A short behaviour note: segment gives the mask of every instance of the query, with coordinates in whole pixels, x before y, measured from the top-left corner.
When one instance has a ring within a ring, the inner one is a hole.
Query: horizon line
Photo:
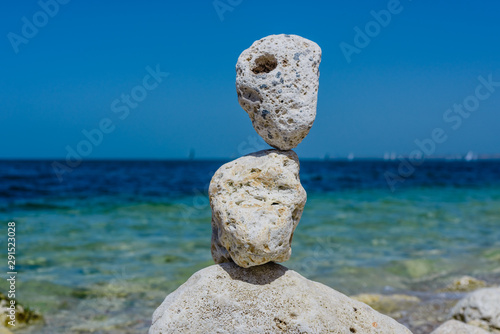
[[[97,162],[102,161],[183,161],[181,162],[190,161],[196,162],[201,161],[218,161],[233,160],[246,155],[242,155],[237,157],[214,157],[192,158],[187,157],[181,158],[136,157],[121,157],[109,158],[105,157],[99,158],[91,158],[83,159],[82,162],[87,161],[93,161]],[[387,158],[383,156],[347,156],[337,157],[333,156],[300,158],[301,161],[337,161],[372,160],[379,161],[396,162],[402,159],[409,159],[409,155],[398,155],[400,156]],[[500,154],[479,154],[473,157],[468,157],[467,155],[452,154],[448,155],[439,155],[426,157],[422,160],[464,161],[468,161],[500,160]],[[65,158],[33,157],[0,157],[0,161],[4,162],[13,161],[65,161]]]

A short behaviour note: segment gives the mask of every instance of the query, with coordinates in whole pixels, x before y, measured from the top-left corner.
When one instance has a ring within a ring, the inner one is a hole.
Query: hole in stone
[[[350,332],[352,333],[356,333],[356,329],[352,327],[350,327]]]
[[[251,88],[247,87],[240,87],[239,91],[238,92],[238,98],[241,99],[248,101],[251,103],[255,103],[256,102],[260,103],[262,100],[258,92]]]
[[[269,54],[265,54],[255,59],[255,66],[252,70],[253,73],[257,74],[264,73],[268,73],[275,69],[277,66],[277,61],[274,55]]]

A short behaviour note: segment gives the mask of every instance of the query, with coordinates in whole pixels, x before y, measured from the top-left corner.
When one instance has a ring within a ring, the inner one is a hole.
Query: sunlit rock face
[[[297,146],[307,135],[312,126],[316,116],[316,110],[319,80],[319,67],[321,60],[321,49],[316,43],[296,35],[281,35],[268,36],[253,43],[251,47],[241,53],[236,65],[236,86],[239,103],[248,114],[256,131],[269,145],[281,150],[288,150]]]
[[[300,182],[299,175],[299,163],[297,155],[292,151],[265,150],[239,158],[220,167],[213,177],[209,189],[209,196],[212,209],[212,255],[216,263],[233,261],[243,268],[263,264],[271,261],[280,262],[288,260],[291,254],[291,245],[293,233],[301,217],[306,201],[306,193]]]
[[[362,334],[412,334],[407,328],[388,317],[377,312],[367,305],[352,299],[322,284],[308,280],[296,272],[280,265],[272,263],[250,268],[242,268],[233,263],[224,263],[205,268],[196,273],[185,283],[167,297],[154,313],[150,334],[185,333],[291,333],[315,334],[320,333],[345,334],[355,333]]]

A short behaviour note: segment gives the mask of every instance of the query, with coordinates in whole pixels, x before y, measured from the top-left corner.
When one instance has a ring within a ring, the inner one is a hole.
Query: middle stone
[[[301,217],[307,197],[306,193],[300,182],[299,173],[300,166],[297,155],[292,151],[264,150],[239,158],[220,167],[213,177],[209,187],[209,195],[212,212],[212,257],[216,263],[233,262],[244,268],[263,264],[271,261],[282,262],[288,260],[291,254],[291,244],[294,231]]]

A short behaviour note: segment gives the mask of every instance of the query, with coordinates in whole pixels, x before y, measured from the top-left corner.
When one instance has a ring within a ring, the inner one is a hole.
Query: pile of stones
[[[299,274],[276,263],[290,259],[293,235],[302,215],[307,197],[299,177],[299,159],[293,149],[306,137],[315,121],[321,49],[316,43],[296,35],[272,35],[257,41],[240,55],[236,67],[236,86],[239,103],[248,114],[256,131],[273,149],[256,152],[237,159],[220,167],[213,177],[209,187],[209,195],[212,212],[212,257],[217,264],[198,271],[185,283],[167,297],[154,314],[150,334],[173,333],[411,333],[408,329],[394,320],[375,311],[367,305],[352,299],[324,285],[306,279]]]
[[[216,263],[233,262],[244,268],[264,264],[268,262],[284,262],[290,258],[293,233],[301,217],[307,197],[299,177],[299,159],[293,149],[307,136],[315,120],[319,78],[319,66],[321,59],[321,50],[316,43],[295,35],[275,35],[259,40],[241,54],[236,65],[236,86],[239,103],[248,114],[256,131],[268,144],[277,149],[260,151],[237,159],[224,165],[214,174],[209,189],[209,196],[212,209],[212,255]]]

